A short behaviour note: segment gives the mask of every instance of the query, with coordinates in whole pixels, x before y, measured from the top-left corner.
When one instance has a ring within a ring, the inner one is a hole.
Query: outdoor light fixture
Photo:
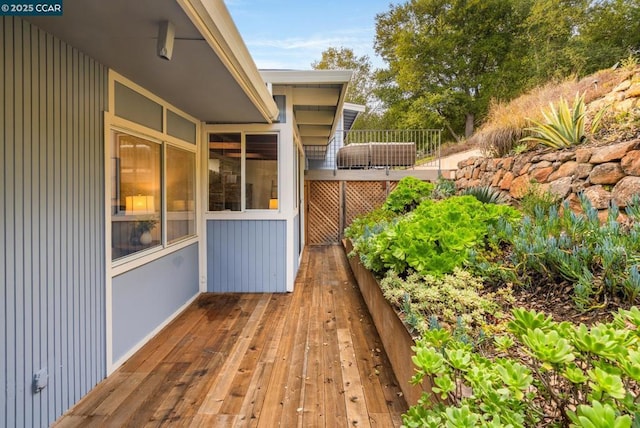
[[[175,35],[175,31],[174,27],[172,23],[168,21],[161,21],[159,28],[157,50],[158,56],[166,60],[171,60],[173,50]]]

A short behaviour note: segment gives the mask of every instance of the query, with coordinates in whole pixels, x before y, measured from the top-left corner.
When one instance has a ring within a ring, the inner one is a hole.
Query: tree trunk
[[[466,115],[465,132],[465,136],[467,139],[473,134],[474,130],[474,125],[475,115],[472,113],[467,113]]]
[[[445,122],[445,127],[448,129],[452,136],[456,141],[458,143],[461,141],[460,138],[453,129],[448,122]]]

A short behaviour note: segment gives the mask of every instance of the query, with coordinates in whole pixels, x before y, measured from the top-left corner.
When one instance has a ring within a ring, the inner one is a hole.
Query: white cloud
[[[352,49],[357,56],[367,55],[375,67],[381,67],[381,61],[374,55],[372,30],[358,29],[353,29],[349,31],[336,32],[324,34],[316,34],[306,38],[301,37],[267,38],[256,37],[246,39],[245,42],[253,57],[260,68],[311,68],[311,63],[320,60],[323,51],[330,47],[343,47]]]

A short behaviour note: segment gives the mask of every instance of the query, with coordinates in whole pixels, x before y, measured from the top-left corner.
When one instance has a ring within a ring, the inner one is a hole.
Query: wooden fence
[[[308,245],[325,245],[339,243],[343,236],[343,229],[350,225],[354,218],[372,210],[383,203],[387,196],[397,185],[397,181],[307,181],[305,185],[307,206],[306,219],[306,233]]]

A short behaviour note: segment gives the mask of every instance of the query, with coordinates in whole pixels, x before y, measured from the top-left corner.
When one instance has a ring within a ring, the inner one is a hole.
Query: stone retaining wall
[[[564,200],[568,201],[575,210],[579,206],[576,194],[583,192],[595,207],[602,211],[603,216],[612,200],[620,207],[624,207],[634,194],[640,194],[640,138],[637,139],[606,146],[594,147],[578,147],[560,151],[549,149],[526,153],[516,156],[501,158],[491,158],[475,157],[460,162],[455,176],[457,188],[462,189],[477,186],[489,186],[499,189],[512,198],[518,199],[524,195],[532,182],[539,183],[542,190],[548,190]],[[607,105],[615,115],[637,115],[640,108],[640,66],[629,73],[612,91],[601,97],[590,102],[587,108],[596,111]]]
[[[612,200],[620,207],[624,207],[634,194],[640,194],[640,138],[631,141],[600,147],[580,147],[570,150],[549,150],[525,153],[517,156],[501,158],[489,158],[477,157],[468,159],[459,163],[459,169],[456,174],[456,183],[458,190],[475,186],[489,186],[499,189],[512,198],[519,199],[526,193],[532,182],[540,184],[541,190],[546,190],[567,201],[574,207],[578,205],[577,194],[583,192],[597,209],[605,211]]]

